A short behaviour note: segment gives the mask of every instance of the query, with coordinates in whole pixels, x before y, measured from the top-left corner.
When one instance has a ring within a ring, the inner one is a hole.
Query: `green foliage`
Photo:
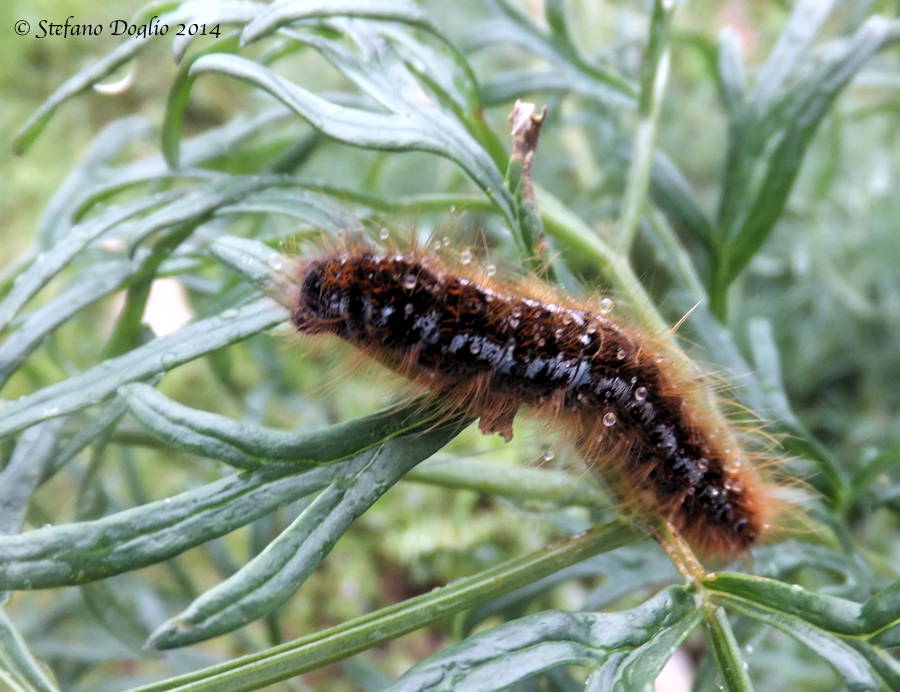
[[[646,689],[679,648],[697,662],[695,688],[855,689],[900,689],[900,555],[897,551],[898,492],[897,393],[885,384],[899,365],[890,334],[899,325],[895,196],[858,178],[865,165],[896,173],[896,77],[900,23],[869,3],[796,2],[787,18],[777,8],[748,24],[710,40],[714,19],[656,0],[645,16],[612,4],[598,17],[589,3],[548,0],[540,17],[507,0],[467,6],[374,0],[175,3],[146,7],[137,16],[222,25],[220,38],[175,37],[170,44],[176,63],[159,132],[138,117],[108,123],[47,204],[28,251],[0,273],[0,450],[0,682],[12,689],[248,690],[310,672],[310,681],[372,689]],[[420,243],[452,235],[448,253],[483,240],[490,257],[515,271],[548,257],[553,279],[569,291],[610,290],[621,313],[659,333],[687,311],[685,348],[734,380],[734,394],[777,432],[777,450],[809,490],[793,490],[806,509],[808,529],[715,572],[695,572],[614,513],[602,488],[577,467],[528,468],[529,437],[502,450],[421,402],[385,402],[384,388],[354,377],[325,391],[327,357],[274,346],[269,331],[289,320],[281,299],[293,281],[284,239],[413,225]],[[14,145],[22,153],[55,136],[52,118],[122,65],[158,61],[144,50],[163,41],[130,39],[65,81],[21,128]],[[514,99],[535,94],[550,104],[530,180],[502,125]],[[166,276],[180,279],[193,320],[173,333],[156,336],[142,324],[154,302],[151,288]],[[194,109],[213,98],[221,125],[196,125]],[[740,55],[749,36],[773,47],[764,60]],[[110,329],[103,326],[116,293],[125,295]],[[241,84],[241,101],[208,95]],[[716,115],[700,98],[704,92],[720,98]],[[366,593],[344,606],[344,586]],[[718,115],[725,139],[708,136]]]

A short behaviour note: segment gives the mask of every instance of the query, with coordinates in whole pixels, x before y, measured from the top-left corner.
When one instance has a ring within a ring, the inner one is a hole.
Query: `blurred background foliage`
[[[826,547],[847,556],[847,562],[775,565],[800,544],[760,549],[753,559],[736,567],[862,602],[900,572],[898,447],[900,351],[895,347],[900,319],[900,198],[894,190],[900,166],[900,60],[895,45],[867,61],[821,122],[775,228],[730,287],[726,308],[718,311],[732,339],[806,428],[856,487],[839,509],[848,531]],[[85,586],[17,592],[4,608],[37,657],[49,664],[62,689],[113,690],[197,669],[324,629],[541,548],[549,542],[607,518],[603,511],[569,503],[444,487],[404,480],[354,522],[297,594],[270,615],[227,636],[159,654],[140,649],[154,628],[261,552],[301,511],[291,504],[168,561]],[[482,143],[508,145],[506,118],[516,95],[549,105],[534,169],[534,180],[615,246],[630,156],[623,148],[639,120],[626,88],[604,92],[598,73],[565,71],[578,61],[537,50],[562,45],[506,36],[496,23],[502,4],[424,2],[426,16],[466,54],[480,85],[489,136]],[[666,38],[672,66],[656,124],[656,144],[679,169],[711,219],[726,177],[729,85],[721,82],[722,44],[739,47],[751,85],[789,20],[791,2],[690,1],[677,11]],[[160,380],[160,392],[183,405],[274,428],[310,430],[370,413],[393,402],[401,388],[392,380],[347,377],[332,350],[311,348],[286,332],[260,335],[179,366]],[[179,70],[166,39],[102,81],[133,77],[131,86],[115,95],[90,91],[65,103],[24,155],[2,158],[2,276],[6,293],[41,227],[53,239],[52,199],[89,151],[93,138],[115,119],[140,115],[149,125],[129,125],[115,165],[159,155],[168,94]],[[658,548],[645,542],[607,554],[597,563],[530,595],[432,625],[283,685],[288,689],[380,689],[411,666],[470,632],[552,607],[567,610],[635,607],[677,577]],[[479,191],[456,164],[426,152],[380,152],[350,147],[325,138],[299,117],[281,117],[202,165],[233,174],[284,171],[386,200],[439,193],[471,200]],[[38,489],[28,507],[28,528],[92,519],[208,484],[224,475],[218,461],[166,446],[127,415],[114,431]],[[0,15],[3,144],[10,152],[14,134],[57,86],[118,45],[110,36],[35,39],[15,36],[9,29],[19,17],[103,22],[133,14],[143,3],[119,2],[114,10],[62,0],[4,3]],[[209,257],[208,240],[221,233],[256,237],[290,253],[294,235],[316,224],[285,216],[255,214],[245,212],[209,220],[180,255],[187,269],[169,268],[180,281],[155,284],[144,319],[158,311],[157,333],[218,312],[250,295],[246,284]],[[119,292],[85,307],[33,352],[3,387],[2,398],[10,401],[88,369],[110,345],[123,297]],[[571,0],[564,4],[572,37],[582,51],[636,88],[640,81],[652,2]],[[504,219],[474,205],[446,209],[375,210],[363,220],[375,235],[382,224],[397,236],[449,237],[448,253],[487,242],[490,260],[513,272],[519,262]],[[794,640],[749,618],[737,621],[735,633],[758,690],[832,690],[841,683],[831,666]],[[587,478],[572,450],[536,423],[524,421],[510,446],[468,428],[439,454],[565,472],[579,483]],[[192,87],[180,132],[188,139],[271,107],[273,99],[235,79],[201,75]],[[668,324],[674,323],[695,301],[667,264],[677,261],[654,228],[664,222],[654,208],[641,220],[631,253],[635,272]],[[359,107],[358,91],[316,51],[303,49],[279,61],[277,71],[310,91]],[[895,16],[897,3],[857,0],[834,7],[818,33],[812,54],[825,61],[873,13]],[[556,239],[570,290],[612,289],[625,306],[631,299],[588,258]],[[677,225],[671,239],[690,256],[704,285],[715,284],[716,256],[702,235]],[[716,684],[704,640],[694,633],[685,645],[685,666],[701,690]],[[688,324],[687,351],[714,370],[732,369]],[[351,203],[337,195],[312,212],[339,227]],[[532,689],[565,689],[585,674],[545,675]],[[526,1],[519,6],[536,26],[546,26],[543,3]],[[250,44],[240,53],[263,61],[278,46]],[[800,461],[795,468],[815,487],[817,466]],[[51,284],[33,303],[45,304],[67,286]],[[12,466],[13,437],[0,441],[5,466]],[[446,48],[432,37],[421,40],[446,59]],[[149,336],[126,333],[126,351]],[[148,189],[135,189],[116,201],[137,201]],[[121,251],[101,243],[87,252]],[[619,589],[610,575],[633,586]],[[761,414],[778,417],[777,405]]]

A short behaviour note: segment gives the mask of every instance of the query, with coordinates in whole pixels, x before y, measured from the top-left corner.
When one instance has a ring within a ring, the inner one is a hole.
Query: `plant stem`
[[[514,559],[475,575],[331,628],[261,652],[242,657],[186,675],[134,689],[132,692],[159,692],[166,690],[227,692],[256,689],[342,659],[438,621],[535,581],[595,555],[615,549],[638,538],[640,534],[626,523],[616,521],[564,539],[523,557]]]

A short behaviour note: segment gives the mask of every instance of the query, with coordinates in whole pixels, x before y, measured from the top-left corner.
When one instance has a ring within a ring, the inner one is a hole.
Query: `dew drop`
[[[234,308],[230,308],[223,311],[220,315],[221,319],[226,320],[234,319],[238,315],[238,311]]]
[[[544,462],[548,462],[552,461],[555,457],[554,451],[546,450],[541,456],[541,460]]]
[[[619,360],[623,360],[626,358],[627,354],[625,350],[623,349],[619,349],[616,354],[616,358]]]
[[[442,237],[442,244],[446,247],[450,246],[450,241],[449,237],[445,235],[445,236]]]
[[[450,213],[452,214],[456,214],[458,210],[457,206],[456,204],[452,204],[449,209]]]
[[[390,237],[390,233],[388,228],[384,227],[382,227],[379,232],[379,238],[382,240],[386,240]]]
[[[41,412],[41,417],[52,417],[58,415],[61,408],[54,406],[43,409]]]
[[[402,281],[402,285],[404,289],[411,290],[415,288],[417,281],[416,276],[412,274],[406,274]]]
[[[278,271],[282,269],[284,265],[284,261],[281,255],[277,253],[271,253],[267,259],[267,263],[273,270]]]
[[[648,392],[647,387],[641,386],[635,390],[634,396],[637,401],[643,401],[647,398]]]
[[[516,318],[512,317],[508,320],[508,321],[511,328],[515,329],[519,326],[520,322],[520,320]]]
[[[611,312],[614,307],[614,301],[608,297],[604,297],[599,304],[599,310],[602,315],[607,315]]]
[[[607,411],[604,415],[602,419],[603,424],[607,427],[612,427],[617,422],[617,417],[615,413],[611,411]]]
[[[497,269],[496,265],[492,264],[488,264],[485,269],[488,276],[493,276],[497,273]]]
[[[463,265],[467,265],[471,263],[473,255],[471,249],[466,248],[460,252],[460,260]]]
[[[407,303],[404,308],[404,313],[406,316],[410,316],[413,312],[414,311],[414,307],[412,303]]]
[[[536,341],[536,343],[539,347],[543,347],[546,343],[546,339],[543,337],[538,337]]]
[[[579,339],[580,342],[585,345],[589,344],[591,340],[591,337],[587,334],[582,334]]]
[[[472,354],[477,354],[481,351],[481,346],[479,342],[475,341],[473,341],[470,345],[469,349]]]

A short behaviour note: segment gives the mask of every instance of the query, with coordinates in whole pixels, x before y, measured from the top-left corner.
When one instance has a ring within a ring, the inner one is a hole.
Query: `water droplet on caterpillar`
[[[634,396],[635,400],[639,401],[643,401],[647,398],[648,392],[647,388],[643,386],[639,386],[635,391]]]
[[[379,232],[379,238],[382,240],[387,240],[390,236],[390,232],[388,228],[384,227],[382,227]]]
[[[616,354],[616,358],[619,360],[623,360],[627,357],[627,352],[623,349],[619,348]]]
[[[407,317],[411,315],[415,309],[413,304],[411,303],[407,303],[404,308],[404,313]]]
[[[485,269],[487,276],[493,276],[497,273],[497,269],[496,265],[492,264],[488,264]]]
[[[616,414],[612,411],[608,411],[603,415],[602,420],[603,424],[607,427],[611,427],[616,424],[617,418]]]
[[[599,307],[599,312],[603,315],[607,315],[613,310],[614,306],[614,302],[611,298],[605,297],[600,300]]]
[[[460,256],[460,260],[463,265],[467,265],[471,263],[473,256],[471,249],[466,248],[461,251]]]
[[[402,285],[404,289],[410,290],[414,289],[417,283],[417,279],[415,275],[411,274],[406,274],[402,281]]]
[[[591,342],[591,338],[589,334],[582,334],[579,338],[580,343],[584,344],[585,345],[589,344]]]

